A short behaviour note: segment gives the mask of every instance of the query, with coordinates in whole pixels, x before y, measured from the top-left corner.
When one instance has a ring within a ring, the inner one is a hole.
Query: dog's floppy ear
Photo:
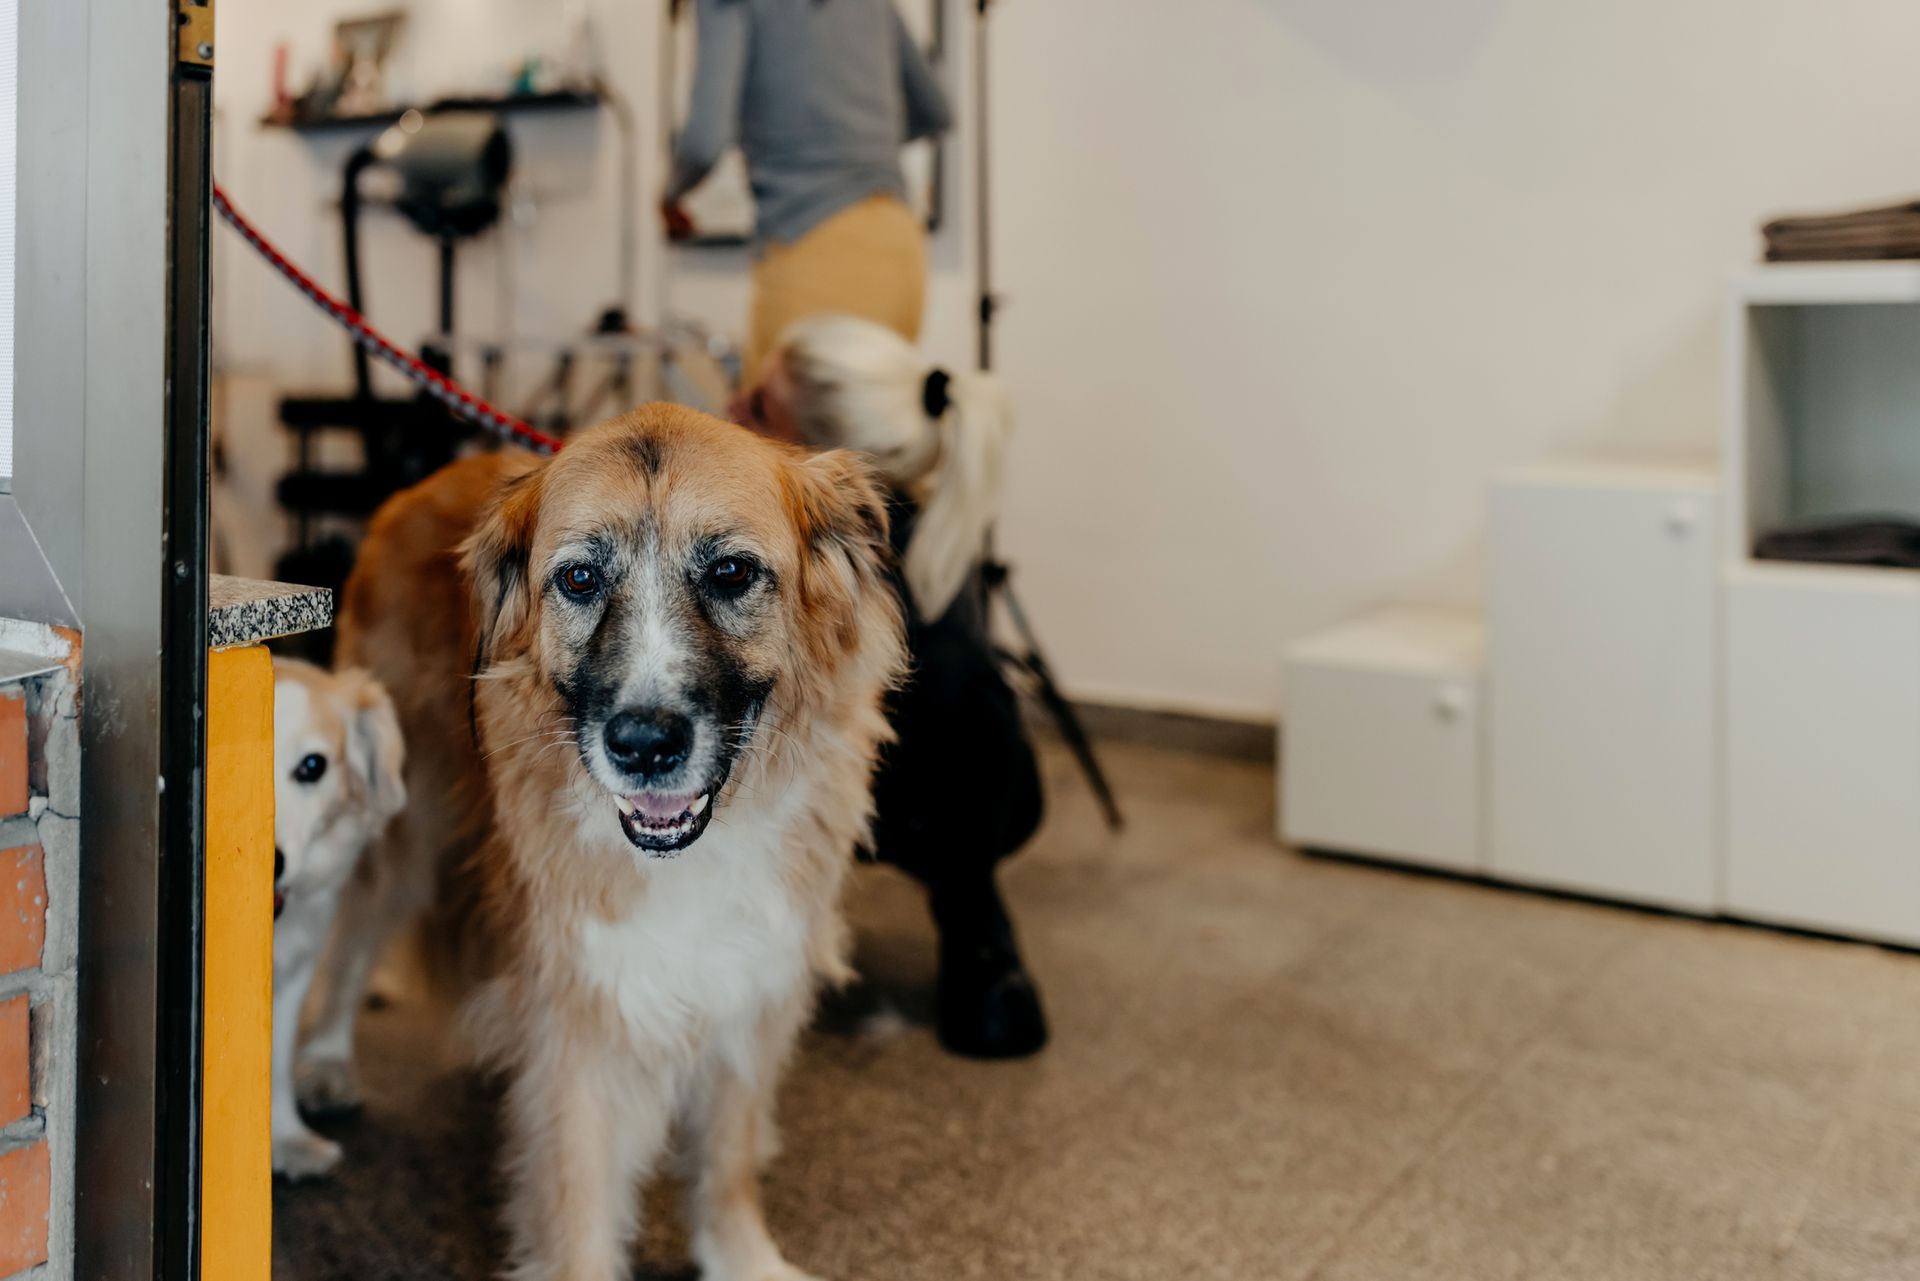
[[[545,469],[544,464],[536,463],[506,479],[483,514],[480,523],[461,548],[461,563],[470,587],[476,634],[475,671],[485,668],[528,619],[532,604],[528,565]]]
[[[802,542],[801,592],[820,626],[807,640],[844,656],[860,647],[863,631],[882,627],[895,634],[901,629],[897,599],[888,579],[893,565],[885,491],[865,457],[852,451],[836,450],[796,458],[792,466],[791,515]]]
[[[348,765],[368,789],[370,811],[381,824],[405,808],[406,790],[404,779],[405,748],[395,708],[385,688],[365,670],[351,669],[341,674],[349,683],[349,716],[346,740]]]
[[[844,559],[848,567],[863,579],[884,577],[891,562],[887,505],[881,483],[865,456],[848,450],[831,450],[804,457],[798,464],[796,525],[814,562]]]

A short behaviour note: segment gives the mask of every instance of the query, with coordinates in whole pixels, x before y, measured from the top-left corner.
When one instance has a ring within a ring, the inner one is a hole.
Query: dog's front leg
[[[394,875],[381,876],[362,866],[344,887],[329,939],[320,959],[318,1007],[293,1071],[300,1102],[308,1112],[323,1116],[356,1110],[362,1102],[354,1065],[355,1023],[384,944],[407,918],[410,905],[401,898]]]
[[[669,1093],[624,1046],[619,1049],[568,1033],[557,1018],[530,1020],[525,1029],[526,1054],[509,1086],[506,1103],[506,1179],[509,1191],[506,1212],[511,1241],[510,1281],[625,1281],[630,1274],[630,1253],[638,1227],[639,1181],[658,1158],[665,1143],[671,1112]]]
[[[271,1051],[271,1093],[270,1116],[272,1169],[293,1181],[328,1173],[341,1157],[339,1145],[309,1130],[299,1112],[294,1081],[294,1058],[302,1006],[315,973],[311,956],[276,967],[272,1006]]]
[[[694,1102],[692,1134],[694,1161],[690,1211],[694,1234],[693,1247],[703,1281],[818,1281],[784,1261],[766,1226],[758,1181],[764,1156],[774,1142],[772,1097],[777,1088],[779,1072],[806,1011],[804,1002],[770,1015],[759,1030],[754,1063],[744,1072],[724,1054],[715,1054],[703,1092]]]

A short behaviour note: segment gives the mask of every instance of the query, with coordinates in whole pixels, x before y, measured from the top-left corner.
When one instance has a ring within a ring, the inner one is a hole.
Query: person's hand
[[[695,224],[683,205],[678,200],[671,198],[663,198],[660,207],[663,221],[668,239],[672,241],[684,241],[693,238],[696,233]]]

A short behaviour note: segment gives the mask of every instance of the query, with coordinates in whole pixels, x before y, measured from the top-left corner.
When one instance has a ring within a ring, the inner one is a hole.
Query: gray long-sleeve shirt
[[[734,142],[744,149],[756,206],[756,244],[793,241],[829,216],[877,192],[905,197],[899,152],[906,142],[943,132],[952,125],[949,104],[891,0],[698,0],[697,58],[689,118],[676,143],[674,176],[668,194],[676,200],[699,183]]]

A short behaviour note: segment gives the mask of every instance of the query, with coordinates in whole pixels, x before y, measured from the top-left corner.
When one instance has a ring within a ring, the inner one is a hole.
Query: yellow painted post
[[[271,1269],[271,1155],[270,1122],[273,854],[273,676],[269,651],[257,645],[211,652],[208,677],[208,715],[203,1064],[202,1275],[209,1281],[269,1281]]]

